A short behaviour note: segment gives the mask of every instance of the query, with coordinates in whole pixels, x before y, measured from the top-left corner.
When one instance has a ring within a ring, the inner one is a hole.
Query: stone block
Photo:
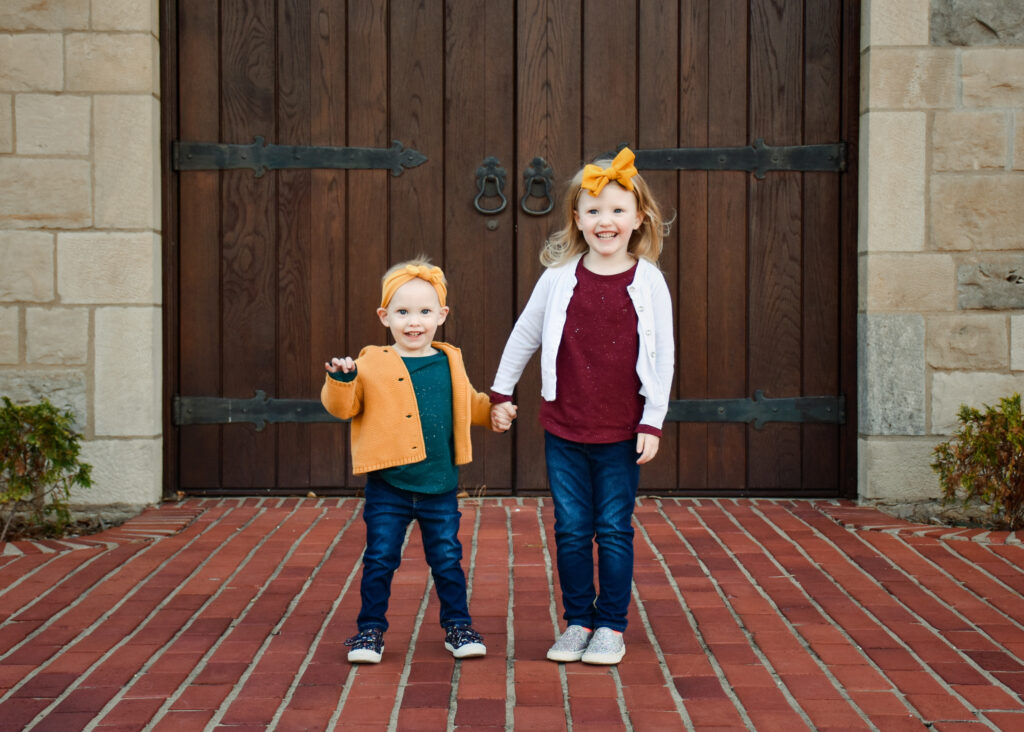
[[[958,305],[961,310],[986,309],[993,310],[1007,310],[1024,309],[1024,256],[1016,255],[1006,255],[979,262],[960,263],[957,272]]]
[[[931,41],[933,45],[976,46],[1005,45],[1024,45],[1024,8],[1018,0],[932,0],[931,17]]]
[[[95,312],[94,363],[94,431],[97,436],[121,436],[154,437],[162,433],[162,377],[161,315],[158,307],[98,308]]]
[[[149,94],[97,96],[94,102],[95,151],[94,161],[95,209],[95,226],[107,228],[160,229],[160,213],[159,102]]]
[[[872,112],[862,116],[859,175],[860,205],[859,209],[858,246],[861,251],[920,251],[925,247],[926,114],[921,112]]]
[[[864,262],[861,274],[863,305],[862,309],[874,312],[908,311],[913,312],[952,312],[956,306],[956,271],[952,256],[948,254],[919,253],[915,254],[873,254],[861,255]]]
[[[860,314],[858,318],[858,422],[861,434],[890,435],[920,435],[925,433],[925,332],[924,317],[916,314]]]
[[[66,95],[50,95],[22,94],[17,96],[17,111],[15,121],[18,154],[27,155],[88,155],[90,150],[91,131],[90,127],[91,101],[89,97]]]
[[[73,232],[57,235],[57,288],[63,304],[155,304],[160,302],[160,244],[158,235],[150,233]]]
[[[19,364],[20,358],[20,308],[10,306],[8,307],[0,307],[0,364],[9,365]]]
[[[89,350],[89,311],[83,308],[37,308],[26,309],[26,330],[27,336],[26,359],[29,364],[62,365],[83,365],[87,363]]]
[[[942,440],[931,437],[861,437],[858,441],[858,472],[859,498],[863,500],[895,502],[916,501],[940,498],[941,492],[937,474],[930,467],[935,446]]]
[[[937,250],[1018,250],[1024,247],[1024,176],[1007,173],[998,175],[938,175],[933,177],[931,185],[931,219],[932,241]]]
[[[1006,370],[1009,366],[1009,342],[1007,317],[1003,315],[975,314],[930,316],[927,320],[927,357],[929,366],[940,369],[983,370]]]
[[[159,30],[159,17],[157,0],[104,0],[93,4],[92,25],[93,30],[108,31],[141,31],[157,34]]]
[[[1024,170],[1024,115],[1019,112],[1015,115],[1014,153],[1013,170]]]
[[[863,15],[861,47],[896,46],[927,46],[929,42],[929,0],[870,0],[865,5]]]
[[[0,30],[11,31],[23,31],[44,30],[49,31],[84,30],[89,28],[90,0],[53,0],[48,2],[37,0],[4,0],[0,6]]]
[[[1003,169],[1007,161],[1007,131],[1009,115],[1005,112],[940,112],[934,114],[932,128],[932,168],[937,171],[966,171],[986,169]]]
[[[961,64],[963,103],[965,107],[1024,107],[1024,49],[997,48],[999,49],[969,49],[963,51]]]
[[[63,410],[70,410],[75,416],[75,429],[85,433],[88,422],[87,376],[83,371],[68,369],[56,369],[51,371],[37,370],[0,370],[0,393],[9,397],[13,402],[21,404],[37,403],[46,398],[55,406]]]
[[[19,231],[0,231],[0,261],[3,265],[0,269],[0,302],[50,302],[54,296],[54,235],[43,232]]]
[[[861,82],[861,102],[865,110],[911,110],[952,108],[956,106],[959,79],[956,70],[956,52],[951,49],[924,48],[918,49],[890,48],[871,48],[862,67]]]
[[[998,404],[999,399],[1015,393],[1024,393],[1024,373],[1010,374],[983,372],[936,372],[932,378],[931,419],[931,434],[950,435],[955,433],[959,427],[957,415],[961,405],[965,404],[980,409],[984,405],[993,405]]]
[[[0,94],[0,153],[11,153],[14,149],[13,118],[13,96],[9,94]]]
[[[7,227],[24,228],[44,227],[51,228],[83,228],[92,224],[91,203],[92,181],[89,161],[65,159],[33,159],[0,157],[0,219]]]
[[[109,506],[116,505],[143,506],[157,503],[161,500],[162,484],[162,443],[160,439],[93,440],[82,442],[82,460],[91,464],[93,485],[90,489],[74,488],[69,501],[77,506]]]
[[[66,39],[67,91],[80,92],[151,93],[159,89],[154,87],[155,71],[154,67],[156,39],[149,33],[87,33],[83,34],[69,34]]]
[[[26,34],[0,34],[0,91],[12,92],[35,91],[61,91],[64,83],[63,48],[63,36],[56,33],[43,34],[30,33]]]
[[[1010,368],[1015,371],[1024,371],[1024,315],[1011,315],[1010,320]]]

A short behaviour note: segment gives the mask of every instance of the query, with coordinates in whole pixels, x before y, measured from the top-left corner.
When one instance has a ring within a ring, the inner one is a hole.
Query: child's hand
[[[340,358],[334,357],[329,362],[325,362],[325,366],[326,370],[332,373],[336,373],[340,371],[344,373],[349,373],[357,368],[354,361],[351,357]]]
[[[636,451],[639,456],[636,462],[638,464],[643,464],[648,462],[654,458],[657,453],[660,442],[660,438],[650,434],[640,432],[637,436],[637,444]]]
[[[501,432],[507,431],[510,427],[517,414],[517,406],[510,402],[494,403],[491,408],[491,417],[492,427],[494,431]]]

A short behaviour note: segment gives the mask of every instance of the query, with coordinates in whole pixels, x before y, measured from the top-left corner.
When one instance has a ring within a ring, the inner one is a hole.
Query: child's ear
[[[444,323],[451,309],[447,306],[440,307],[439,313],[438,326]]]
[[[382,324],[386,327],[388,326],[388,311],[384,308],[377,308],[377,314]]]

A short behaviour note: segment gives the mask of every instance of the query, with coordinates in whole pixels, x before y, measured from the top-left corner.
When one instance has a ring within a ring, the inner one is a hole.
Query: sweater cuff
[[[342,371],[334,372],[327,371],[328,376],[334,380],[345,383],[351,382],[355,380],[357,373],[357,368],[349,373],[341,372]]]
[[[512,402],[513,400],[512,395],[506,395],[498,393],[492,390],[490,393],[490,400],[491,404],[495,404]]]
[[[639,424],[636,431],[638,433],[649,434],[657,437],[660,439],[662,436],[662,430],[645,424]]]

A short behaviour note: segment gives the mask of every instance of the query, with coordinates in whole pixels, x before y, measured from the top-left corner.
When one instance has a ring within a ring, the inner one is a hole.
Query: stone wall
[[[4,0],[0,5],[0,393],[20,402],[44,397],[73,410],[86,440],[83,458],[94,466],[95,488],[75,495],[76,503],[139,506],[160,500],[162,476],[160,201],[158,23],[157,0]]]
[[[939,496],[938,480],[929,468],[932,447],[957,429],[956,410],[962,402],[978,406],[1024,388],[1024,0],[870,0],[863,5],[862,56],[859,260],[859,482],[861,498],[880,501],[920,500]]]

